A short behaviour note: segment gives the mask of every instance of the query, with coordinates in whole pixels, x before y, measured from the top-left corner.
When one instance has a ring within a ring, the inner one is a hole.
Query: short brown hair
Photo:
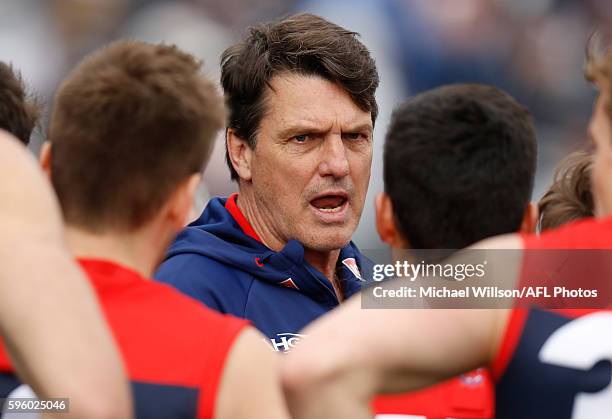
[[[56,190],[67,222],[95,232],[106,229],[133,230],[141,226],[155,214],[178,184],[192,174],[200,171],[212,148],[216,133],[224,124],[225,113],[222,101],[213,83],[200,74],[200,63],[174,46],[154,45],[133,41],[121,41],[107,46],[85,58],[63,83],[56,97],[50,127],[52,182]]]
[[[23,81],[20,74],[14,71],[12,67],[4,62],[0,62],[0,128],[9,132],[19,139],[25,146],[29,143],[32,132],[38,122],[40,114],[40,107],[36,100],[28,95]]]
[[[569,155],[557,166],[552,184],[549,189],[540,200],[538,204],[539,210],[539,227],[541,231],[557,228],[566,223],[584,218],[594,216],[593,196],[591,190],[591,173],[593,162],[592,155],[586,152],[580,151]]]
[[[221,59],[221,82],[229,109],[229,127],[235,130],[237,136],[245,140],[251,148],[255,148],[257,132],[265,109],[265,93],[273,77],[284,72],[292,72],[305,75],[316,75],[337,84],[345,90],[360,109],[370,112],[374,124],[378,111],[374,94],[378,86],[379,80],[375,64],[368,50],[357,38],[357,33],[345,29],[322,18],[311,14],[299,14],[281,20],[252,27],[244,41],[225,49]],[[233,167],[226,148],[226,160],[230,170],[232,180],[238,180],[238,175]]]

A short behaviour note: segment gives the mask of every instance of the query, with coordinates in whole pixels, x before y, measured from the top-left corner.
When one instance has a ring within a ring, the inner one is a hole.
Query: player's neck
[[[333,286],[337,296],[340,301],[343,300],[343,293],[340,284],[340,282],[336,275],[336,267],[340,252],[340,249],[336,250],[323,252],[312,250],[305,247],[304,258],[308,263],[321,272],[330,282]]]
[[[267,213],[266,209],[258,206],[252,189],[247,187],[241,187],[237,202],[238,207],[257,235],[263,244],[270,249],[278,252],[286,245],[287,241],[278,233],[274,227],[274,223],[270,222],[271,216]]]
[[[77,258],[88,258],[101,259],[118,263],[136,271],[146,278],[151,277],[162,257],[168,240],[160,240],[160,236],[152,233],[151,229],[142,229],[136,232],[124,233],[94,233],[72,226],[66,226],[66,240],[71,251]]]

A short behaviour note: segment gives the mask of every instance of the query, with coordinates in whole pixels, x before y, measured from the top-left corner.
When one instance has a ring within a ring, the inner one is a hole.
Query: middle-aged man
[[[65,243],[59,206],[49,184],[33,157],[11,134],[0,131],[0,294],[0,331],[4,346],[0,351],[0,398],[32,393],[13,373],[16,369],[20,377],[40,398],[70,398],[57,417],[104,419],[132,417],[131,397],[123,366],[92,289],[69,253]],[[6,116],[16,104],[0,100]],[[28,125],[12,124],[18,134],[28,131]],[[4,408],[16,407],[3,400]],[[10,354],[10,361],[5,350]]]
[[[246,318],[267,335],[276,350],[289,350],[299,339],[298,331],[360,289],[365,260],[351,239],[362,212],[369,179],[372,156],[372,132],[378,109],[374,95],[379,82],[374,60],[354,33],[314,15],[301,14],[278,21],[253,27],[244,41],[227,49],[222,56],[222,84],[230,112],[226,135],[227,159],[232,178],[239,183],[239,194],[212,200],[199,218],[180,234],[155,276],[219,311]]]
[[[593,287],[602,293],[595,307],[579,309],[546,310],[533,306],[527,308],[466,310],[361,310],[359,298],[355,298],[329,316],[311,326],[309,338],[286,359],[283,375],[295,416],[299,418],[340,417],[363,418],[370,417],[368,403],[370,397],[378,392],[414,389],[481,365],[491,365],[496,379],[497,418],[580,419],[608,419],[612,410],[612,391],[610,385],[610,362],[612,355],[612,301],[609,278],[612,271],[608,250],[596,252],[591,249],[612,249],[612,49],[603,55],[591,55],[586,73],[600,91],[589,128],[595,147],[592,175],[592,183],[597,219],[578,222],[539,236],[509,236],[490,239],[478,246],[487,249],[524,249],[520,258],[511,260],[496,275],[515,283],[528,285],[533,279],[526,274],[545,258],[534,256],[534,252],[552,249],[575,249],[564,253],[558,261],[552,252],[553,262],[560,262],[564,270],[545,270],[555,285],[574,286]],[[573,254],[579,263],[583,257],[594,258],[595,264],[576,263],[577,272],[566,268]],[[564,277],[563,272],[578,273],[577,277]],[[395,206],[393,211],[402,212],[402,206]]]

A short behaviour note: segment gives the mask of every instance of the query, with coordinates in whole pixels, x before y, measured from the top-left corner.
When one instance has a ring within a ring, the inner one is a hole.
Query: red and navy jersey
[[[429,419],[489,419],[494,418],[494,386],[488,370],[481,368],[474,371],[421,390],[404,394],[379,396],[374,401],[372,407],[376,415],[389,415],[394,418],[425,417]]]
[[[612,309],[580,309],[546,310],[534,308],[516,308],[511,311],[497,357],[493,366],[493,374],[496,381],[496,410],[498,419],[520,418],[525,419],[600,419],[612,417]],[[603,249],[612,248],[612,219],[601,221],[589,220],[573,224],[559,230],[546,233],[541,236],[524,236],[525,250],[538,249]]]
[[[144,278],[136,272],[109,261],[81,259],[81,265],[89,276],[99,299],[101,306],[123,356],[124,363],[131,381],[137,418],[157,418],[161,419],[178,418],[213,418],[217,393],[226,358],[236,338],[247,324],[244,320],[236,319],[216,313],[168,286]],[[5,354],[0,354],[0,370],[8,373],[0,377],[0,391],[3,397],[16,386]]]
[[[612,249],[612,217],[604,219],[599,219],[589,218],[568,224],[556,230],[552,230],[545,232],[540,235],[522,235],[524,250],[543,249]]]
[[[602,419],[612,417],[612,387],[610,382],[612,375],[612,310],[564,310],[514,309],[511,315],[503,342],[492,372],[498,380],[496,388],[496,410],[498,419]]]

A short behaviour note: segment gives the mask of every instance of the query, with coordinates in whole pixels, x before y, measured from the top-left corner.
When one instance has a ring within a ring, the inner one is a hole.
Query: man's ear
[[[396,225],[391,199],[385,192],[381,192],[375,199],[376,213],[376,225],[377,231],[382,241],[383,241],[393,248],[407,248],[408,244],[401,234]]]
[[[170,197],[166,204],[168,218],[177,232],[183,229],[193,218],[193,207],[195,194],[202,177],[200,173],[194,173],[180,183]]]
[[[253,151],[246,141],[238,136],[232,128],[228,128],[226,134],[226,141],[228,153],[232,165],[241,179],[248,181],[252,180],[251,165],[251,160],[253,155]]]
[[[537,204],[533,202],[529,202],[525,210],[519,233],[520,232],[530,234],[535,233],[539,217],[539,213]]]
[[[50,141],[46,140],[42,145],[39,156],[39,162],[42,169],[49,178],[51,177],[51,153],[52,147]]]

